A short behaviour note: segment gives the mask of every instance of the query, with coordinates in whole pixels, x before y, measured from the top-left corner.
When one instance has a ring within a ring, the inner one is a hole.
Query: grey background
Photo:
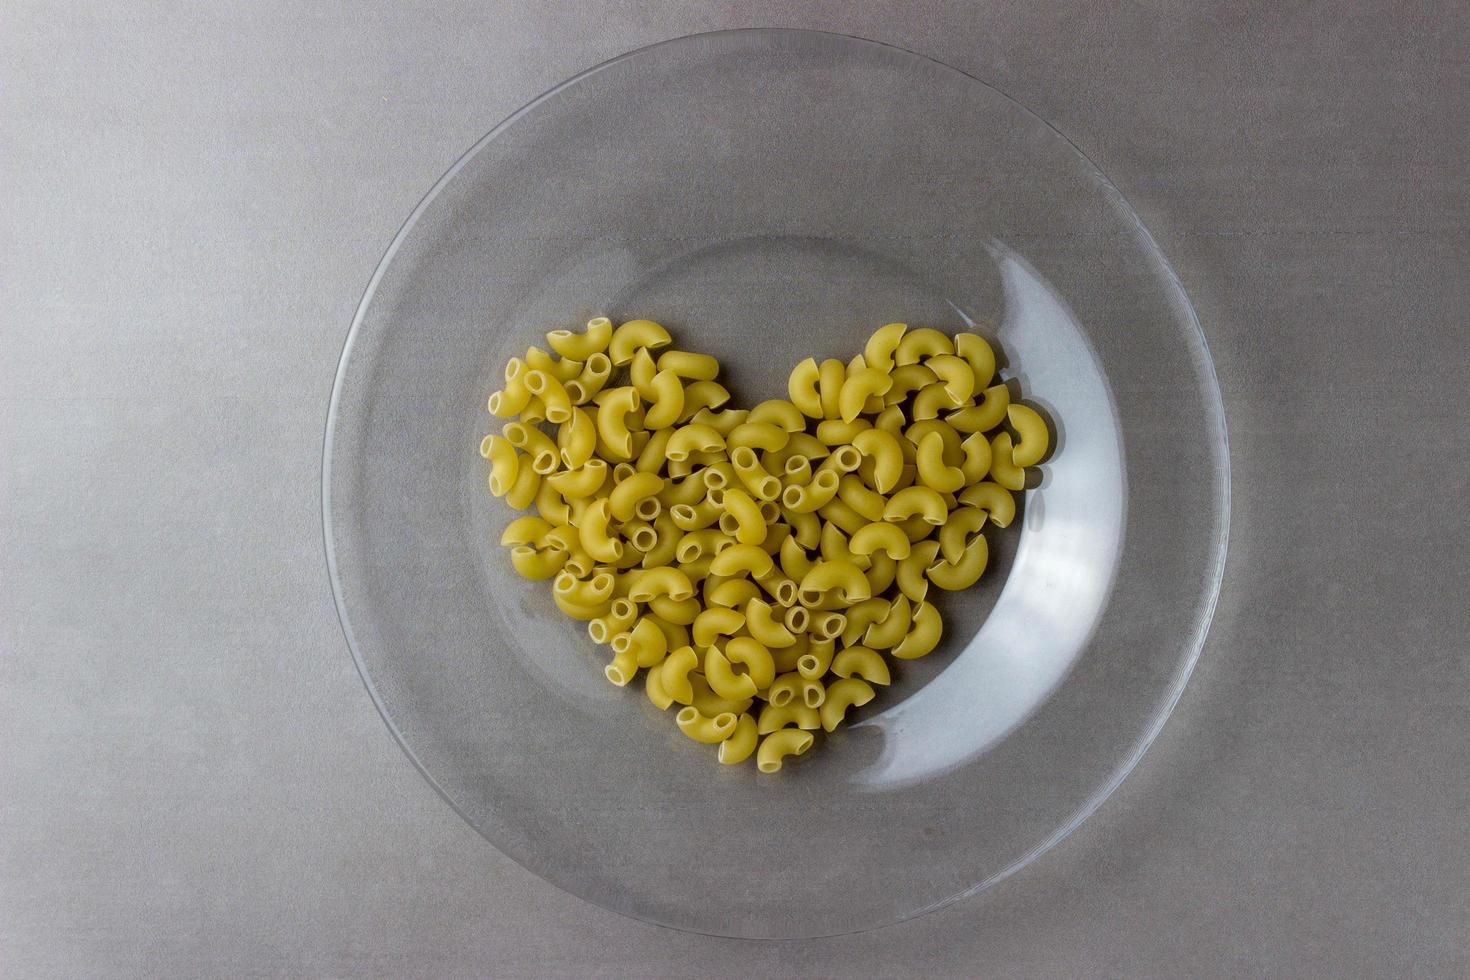
[[[1464,975],[1470,972],[1470,526],[1464,501],[1470,481],[1470,9],[1458,4],[865,4],[445,3],[72,4],[0,4],[0,840],[0,973],[17,977],[208,975],[561,976],[808,975]],[[490,849],[435,796],[390,738],[356,677],[334,614],[321,552],[318,486],[322,421],[341,341],[368,276],[402,218],[456,156],[507,113],[564,77],[634,46],[698,30],[745,25],[817,26],[887,40],[949,62],[999,86],[1066,132],[1131,199],[1184,279],[1214,350],[1231,426],[1235,513],[1224,593],[1198,672],[1157,745],[1104,808],[1050,855],[993,891],[900,926],[837,940],[761,943],[690,936],[629,921],[553,889]]]

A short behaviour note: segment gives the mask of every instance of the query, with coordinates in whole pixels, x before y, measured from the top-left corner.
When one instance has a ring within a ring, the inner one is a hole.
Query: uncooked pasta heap
[[[715,357],[673,349],[667,329],[645,318],[617,325],[599,316],[581,333],[556,330],[546,336],[553,353],[533,347],[505,367],[505,387],[488,398],[491,414],[512,420],[482,441],[491,493],[535,514],[513,519],[500,538],[516,570],[528,579],[551,580],[554,603],[613,651],[604,673],[613,685],[628,686],[642,670],[646,697],[661,709],[678,706],[674,722],[689,739],[718,746],[719,762],[735,765],[754,755],[760,772],[772,773],[813,746],[817,729],[833,732],[851,707],[866,705],[890,679],[890,661],[926,656],[939,642],[943,623],[927,592],[973,586],[987,566],[986,524],[1004,528],[1012,521],[1027,468],[1043,460],[1050,442],[1045,420],[996,381],[995,353],[982,337],[889,324],[878,329],[852,361],[806,359],[790,373],[789,400],[771,399],[748,410],[729,407]]]

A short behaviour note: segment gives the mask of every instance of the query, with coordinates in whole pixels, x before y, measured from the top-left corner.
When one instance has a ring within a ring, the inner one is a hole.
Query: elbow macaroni
[[[787,396],[732,410],[715,357],[671,348],[671,334],[655,321],[597,318],[582,331],[557,330],[507,363],[503,384],[486,405],[505,425],[480,443],[491,494],[532,513],[509,522],[499,537],[515,571],[529,580],[550,580],[553,603],[614,654],[603,670],[611,684],[627,687],[643,669],[645,696],[661,710],[676,708],[675,725],[695,742],[718,745],[718,761],[731,766],[754,757],[760,772],[775,773],[892,682],[890,663],[930,654],[942,640],[943,617],[928,596],[968,588],[982,577],[988,563],[987,525],[1004,529],[1014,521],[1027,473],[1052,449],[1048,420],[996,379],[996,354],[983,337],[890,323],[876,330],[852,361],[805,359],[788,376]]]

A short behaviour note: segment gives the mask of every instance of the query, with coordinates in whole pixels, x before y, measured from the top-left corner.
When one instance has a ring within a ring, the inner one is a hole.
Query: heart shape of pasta
[[[546,336],[551,353],[534,346],[506,366],[504,387],[488,398],[490,413],[511,420],[481,443],[491,492],[530,514],[511,521],[501,538],[517,571],[530,580],[552,580],[552,596],[563,613],[588,623],[589,638],[613,650],[604,675],[620,688],[643,672],[645,693],[661,710],[679,705],[675,724],[696,742],[716,744],[720,762],[734,765],[755,755],[760,772],[778,772],[784,759],[804,753],[891,680],[890,663],[925,656],[939,643],[943,625],[927,591],[967,589],[981,577],[989,560],[985,526],[1008,527],[1029,468],[1044,459],[1050,444],[1047,422],[996,380],[996,356],[984,338],[895,323],[880,327],[850,362],[805,360],[791,372],[787,398],[733,409],[715,357],[671,348],[672,337],[662,325],[644,318],[616,325],[600,316],[579,333],[559,329]]]

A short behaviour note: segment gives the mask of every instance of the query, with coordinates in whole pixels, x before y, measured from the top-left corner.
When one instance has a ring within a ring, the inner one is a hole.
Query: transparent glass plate
[[[548,881],[613,910],[682,929],[734,936],[807,936],[853,932],[913,916],[1001,880],[1057,842],[1100,804],[1140,757],[1178,697],[1202,644],[1221,576],[1228,510],[1228,465],[1221,399],[1201,331],[1175,276],[1123,197],[1062,135],[1001,93],[946,65],[879,43],[808,31],[752,30],[693,36],[635,51],[569,80],[495,127],[438,182],[393,240],[364,297],[343,352],[327,425],[323,499],[329,568],[346,637],[372,697],[404,749],[446,800],[495,846]],[[496,542],[509,510],[489,496],[477,443],[492,423],[483,406],[505,363],[552,328],[577,326],[593,315],[661,320],[683,346],[719,355],[740,403],[783,394],[788,369],[805,356],[850,358],[873,329],[892,320],[987,334],[1024,390],[1056,423],[1056,449],[1010,530],[992,537],[992,567],[976,589],[944,597],[945,641],[928,659],[897,665],[895,683],[821,746],[774,776],[716,764],[711,748],[691,742],[633,686],[619,691],[602,678],[605,654],[551,604],[547,584],[520,581]]]

